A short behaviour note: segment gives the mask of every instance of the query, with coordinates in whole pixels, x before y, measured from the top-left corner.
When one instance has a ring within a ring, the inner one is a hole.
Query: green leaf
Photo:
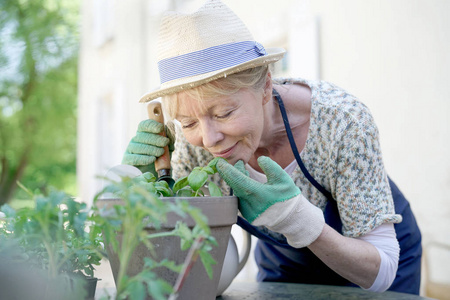
[[[211,167],[214,171],[215,174],[217,171],[216,166],[217,162],[221,159],[224,159],[220,157],[215,157],[215,158],[211,160],[208,164],[208,167]]]
[[[122,177],[122,181],[130,183],[132,185],[142,183],[146,183],[148,182],[146,178],[145,178],[143,174],[140,175],[132,178],[128,177]]]
[[[219,246],[214,236],[208,236],[207,238],[208,244],[211,244],[217,247]]]
[[[180,273],[182,269],[183,265],[181,264],[177,265],[174,261],[169,261],[168,259],[164,259],[157,265],[162,266],[168,268],[168,269],[178,273]]]
[[[182,251],[186,251],[187,250],[191,247],[192,243],[192,240],[188,239],[181,239],[180,242],[180,248]]]
[[[140,183],[145,189],[151,193],[157,193],[157,189],[154,182],[146,182],[144,183]]]
[[[173,192],[176,193],[183,188],[188,185],[188,177],[186,176],[181,178],[176,181],[173,187]]]
[[[141,272],[137,274],[136,279],[138,276],[140,280],[144,282],[147,282],[155,280],[157,277],[156,273],[152,271],[150,267],[148,269],[148,264],[157,265],[155,261],[154,260],[147,257],[144,258],[145,263],[144,264],[144,268]]]
[[[210,229],[208,225],[208,220],[206,216],[204,215],[200,209],[193,207],[191,207],[188,212],[189,214],[196,223],[196,226],[200,227],[206,234],[209,234],[210,233]]]
[[[196,191],[193,196],[196,197],[201,197],[205,196],[205,194],[203,190],[204,189],[200,189]]]
[[[179,221],[180,222],[177,222],[175,230],[176,230],[176,234],[181,238],[181,241],[180,246],[182,251],[189,249],[189,248],[192,243],[193,236],[191,231],[188,226],[184,223]]]
[[[143,283],[138,281],[131,281],[129,285],[127,286],[126,290],[130,296],[130,299],[137,300],[144,300],[146,296],[146,291],[145,287]]]
[[[201,169],[203,170],[203,171],[210,175],[212,175],[216,172],[215,171],[212,167],[208,166],[205,167]]]
[[[113,194],[118,195],[121,191],[120,187],[117,186],[113,184],[109,184],[100,192],[98,196],[109,193]]]
[[[164,197],[170,197],[173,195],[172,191],[169,187],[167,182],[165,181],[159,181],[155,183],[155,187],[158,193],[159,192]]]
[[[208,182],[208,188],[210,196],[215,197],[222,197],[222,193],[220,189],[216,184],[212,182]]]
[[[213,275],[213,272],[212,265],[216,264],[216,262],[212,257],[210,253],[205,251],[200,251],[199,255],[209,278],[212,279]]]
[[[147,282],[148,288],[147,288],[149,295],[151,295],[153,299],[158,300],[166,300],[171,293],[172,293],[173,289],[171,285],[165,281],[161,279],[156,279],[158,280]]]
[[[191,188],[184,188],[177,191],[177,196],[180,197],[192,197],[196,194],[195,193]]]
[[[7,217],[11,218],[16,216],[16,212],[12,207],[7,204],[5,204],[0,207],[0,211],[4,213],[6,216]]]
[[[148,182],[155,182],[157,178],[156,177],[152,172],[147,172],[143,174],[142,173],[142,177]]]
[[[190,187],[195,191],[199,190],[206,182],[208,178],[208,174],[205,172],[199,169],[194,169],[190,174],[188,177],[188,182]]]

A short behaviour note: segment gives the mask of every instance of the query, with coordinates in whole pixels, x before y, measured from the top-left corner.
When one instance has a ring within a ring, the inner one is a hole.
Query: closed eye
[[[215,117],[218,119],[223,119],[229,117],[232,113],[234,111],[230,111],[226,113],[221,115],[216,115]]]
[[[186,124],[182,124],[182,129],[186,129],[194,127],[196,123],[194,122],[193,122]]]
[[[178,121],[180,122],[182,129],[186,129],[194,127],[197,124],[198,120],[191,118],[182,118],[182,119]]]

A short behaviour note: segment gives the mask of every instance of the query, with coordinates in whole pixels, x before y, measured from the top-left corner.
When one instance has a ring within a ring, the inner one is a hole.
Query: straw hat
[[[178,92],[184,89],[189,89],[222,77],[251,68],[269,64],[279,60],[285,55],[285,50],[281,48],[265,48],[254,40],[252,35],[242,21],[235,15],[233,11],[219,0],[207,0],[203,7],[191,14],[185,14],[174,12],[168,12],[162,17],[158,45],[158,65],[161,83],[159,87],[141,97],[140,102],[147,102],[153,99]]]

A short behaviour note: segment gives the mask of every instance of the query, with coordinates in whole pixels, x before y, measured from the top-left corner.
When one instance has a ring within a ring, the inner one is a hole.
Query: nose
[[[224,135],[221,130],[220,126],[221,125],[216,122],[212,121],[208,122],[203,122],[201,126],[202,126],[202,138],[203,146],[206,148],[212,148],[218,144],[224,137]]]

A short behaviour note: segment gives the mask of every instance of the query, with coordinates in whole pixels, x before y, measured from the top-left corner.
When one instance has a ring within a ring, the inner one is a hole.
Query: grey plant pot
[[[223,197],[211,197],[177,198],[189,201],[192,206],[200,208],[207,217],[212,236],[216,239],[219,247],[213,247],[210,253],[217,263],[213,266],[213,279],[209,278],[199,258],[193,266],[184,282],[177,299],[189,299],[208,300],[215,299],[218,285],[225,255],[230,237],[232,225],[237,222],[238,203],[237,198],[233,196],[225,196]],[[160,259],[166,258],[179,264],[183,263],[188,251],[181,251],[180,246],[180,239],[177,237],[162,237],[151,240],[155,247],[156,256]],[[151,257],[150,252],[145,245],[140,244],[136,249],[128,266],[127,275],[132,276],[138,274],[143,268],[143,262],[145,257]],[[168,215],[168,220],[159,231],[170,231],[174,228],[177,221],[182,220],[191,228],[195,225],[194,221],[190,218],[182,219],[174,213]],[[106,246],[113,275],[116,281],[120,263],[117,256],[110,246]],[[174,287],[178,274],[165,268],[161,268],[157,270],[159,277],[164,279]],[[100,208],[105,207],[110,207],[121,204],[122,199],[99,199],[96,205]],[[155,228],[147,227],[148,233],[155,232]],[[175,201],[176,198],[168,197],[164,201]],[[120,243],[121,236],[117,236]]]

